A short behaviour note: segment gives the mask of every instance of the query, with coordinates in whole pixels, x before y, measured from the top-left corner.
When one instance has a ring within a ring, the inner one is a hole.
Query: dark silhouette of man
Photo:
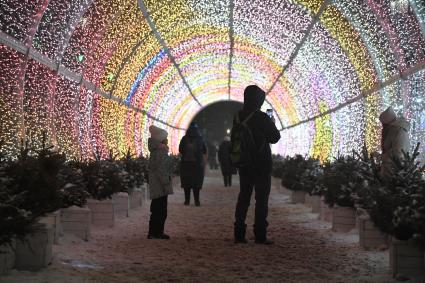
[[[236,114],[239,115],[239,121],[242,122],[253,113],[247,122],[247,124],[252,133],[257,150],[256,157],[252,165],[239,168],[240,182],[240,191],[236,207],[234,230],[234,238],[235,243],[247,243],[246,236],[246,226],[245,221],[253,189],[255,190],[255,221],[254,225],[255,243],[260,244],[272,244],[272,241],[267,239],[267,228],[268,202],[271,186],[271,182],[272,162],[270,145],[278,142],[281,136],[274,123],[274,119],[270,118],[266,113],[259,111],[265,99],[265,93],[262,89],[255,85],[249,85],[244,92],[244,104],[243,109]],[[235,118],[233,124],[237,123]]]
[[[231,157],[230,158],[231,152],[231,146],[230,137],[226,136],[223,141],[220,145],[218,153],[218,157],[223,177],[225,187],[230,186],[231,188],[232,184],[232,173],[236,174],[236,168],[232,166]]]
[[[216,160],[217,154],[217,149],[215,143],[209,142],[208,145],[208,160],[210,167],[211,170],[216,170],[218,169],[217,158]]]

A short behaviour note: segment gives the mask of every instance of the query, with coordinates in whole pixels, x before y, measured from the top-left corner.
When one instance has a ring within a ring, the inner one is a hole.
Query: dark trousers
[[[193,191],[195,203],[200,203],[200,188],[193,188]],[[185,203],[188,204],[190,203],[190,200],[191,188],[184,188],[185,198]]]
[[[157,198],[152,200],[151,203],[150,208],[151,216],[150,214],[149,229],[149,235],[153,235],[155,236],[164,234],[164,227],[167,216],[167,210],[168,196],[164,196],[164,197]]]
[[[218,165],[216,160],[209,160],[210,169],[212,170],[216,170],[218,169]]]
[[[227,188],[227,186],[231,186],[232,184],[232,174],[230,173],[231,174],[225,173],[227,174],[223,174],[224,184]]]
[[[253,189],[255,190],[255,217],[254,232],[256,240],[263,241],[267,239],[267,229],[268,203],[271,186],[271,174],[263,175],[250,174],[252,175],[240,175],[240,191],[236,207],[235,218],[235,239],[240,240],[245,239],[246,227],[245,221]]]

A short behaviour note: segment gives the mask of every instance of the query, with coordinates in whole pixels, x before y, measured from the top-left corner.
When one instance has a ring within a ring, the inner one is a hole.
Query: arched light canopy
[[[386,107],[391,106],[412,121],[411,134],[413,141],[423,141],[425,136],[425,2],[420,0],[139,0],[0,0],[0,73],[1,138],[5,140],[7,152],[16,152],[23,138],[40,147],[42,133],[46,132],[50,141],[69,156],[91,157],[96,150],[106,157],[109,150],[146,154],[147,149],[148,128],[152,123],[169,131],[172,152],[176,152],[179,140],[193,117],[204,107],[214,102],[229,100],[242,101],[244,87],[255,83],[267,92],[265,108],[273,108],[283,139],[272,149],[279,154],[309,154],[325,159],[366,145],[370,151],[379,150],[380,125],[377,117]]]

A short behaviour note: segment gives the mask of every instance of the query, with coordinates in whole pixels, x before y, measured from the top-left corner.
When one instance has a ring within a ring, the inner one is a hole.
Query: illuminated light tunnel
[[[243,101],[243,88],[250,84],[257,84],[267,92],[265,108],[273,107],[283,138],[272,150],[283,155],[306,154],[324,158],[360,149],[365,143],[370,151],[379,150],[380,126],[377,116],[390,105],[410,120],[412,141],[424,141],[425,133],[425,1],[419,0],[181,0],[0,0],[0,92],[1,138],[5,140],[7,152],[17,152],[23,139],[37,147],[41,145],[41,134],[46,132],[50,142],[70,157],[90,157],[95,150],[106,156],[110,148],[123,153],[129,148],[135,154],[147,153],[148,126],[154,124],[169,131],[172,151],[176,152],[179,140],[195,114],[211,103],[228,100]]]

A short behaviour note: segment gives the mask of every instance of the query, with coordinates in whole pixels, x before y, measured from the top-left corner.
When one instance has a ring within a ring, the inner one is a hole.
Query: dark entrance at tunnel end
[[[207,106],[203,109],[196,115],[192,121],[197,123],[200,129],[205,140],[209,143],[218,144],[222,141],[225,136],[229,134],[232,127],[233,118],[236,112],[242,109],[243,104],[239,102],[233,101],[219,101],[221,102],[214,103]]]

